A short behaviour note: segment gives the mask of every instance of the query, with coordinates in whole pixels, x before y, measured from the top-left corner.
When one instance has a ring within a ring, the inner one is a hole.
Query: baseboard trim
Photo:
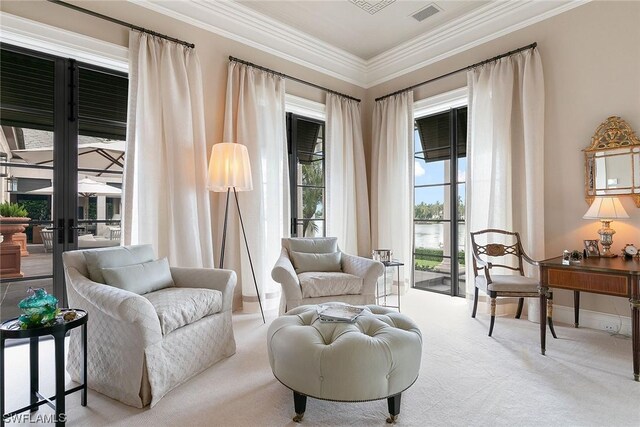
[[[630,336],[632,331],[631,324],[631,318],[627,316],[593,311],[592,310],[580,309],[579,316],[579,327],[605,331],[614,334],[626,335]],[[553,304],[553,319],[555,323],[560,323],[570,325],[574,325],[574,307],[562,306]],[[529,301],[528,310],[529,314],[528,319],[534,323],[538,323],[538,314],[539,300]]]
[[[580,309],[579,316],[579,326],[581,327],[605,331],[617,334],[627,335],[631,336],[631,318],[629,317],[605,313],[582,309]],[[574,307],[558,306],[554,305],[553,310],[553,316],[554,322],[562,323],[574,325]]]

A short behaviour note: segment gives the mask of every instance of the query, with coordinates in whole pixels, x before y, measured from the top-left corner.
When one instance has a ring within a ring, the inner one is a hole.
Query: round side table
[[[0,377],[4,379],[0,383],[0,414],[2,414],[2,425],[12,417],[27,410],[34,412],[45,403],[55,410],[55,420],[56,426],[64,426],[67,418],[65,411],[65,395],[81,391],[81,405],[86,407],[87,401],[87,327],[88,315],[86,311],[78,309],[74,309],[77,315],[75,319],[70,321],[62,321],[62,315],[73,309],[62,309],[57,323],[51,326],[26,329],[21,329],[17,317],[0,323]],[[10,339],[23,339],[27,337],[30,341],[30,405],[5,414],[5,387],[4,383],[5,373],[5,340]],[[64,338],[69,330],[82,326],[81,330],[83,345],[83,384],[65,391]],[[39,346],[39,338],[46,335],[52,335],[54,339],[55,371],[55,395],[48,398],[41,395],[38,390],[39,386],[39,370],[38,366]]]

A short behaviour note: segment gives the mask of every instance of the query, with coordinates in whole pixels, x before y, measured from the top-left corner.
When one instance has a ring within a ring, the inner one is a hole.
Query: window
[[[458,107],[447,111],[416,118],[415,122],[414,209],[414,287],[455,296],[464,295],[465,291],[464,281],[465,249],[466,235],[465,218],[467,107]]]
[[[287,132],[289,163],[291,206],[291,236],[296,237],[318,237],[325,236],[326,231],[325,210],[326,203],[325,172],[325,122],[320,120],[301,116],[291,113],[287,113]]]

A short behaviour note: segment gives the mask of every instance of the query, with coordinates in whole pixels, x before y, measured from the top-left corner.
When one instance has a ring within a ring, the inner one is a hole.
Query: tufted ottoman
[[[295,421],[300,421],[304,415],[307,396],[326,400],[351,402],[387,399],[390,416],[386,422],[394,422],[399,414],[401,393],[411,386],[417,378],[420,366],[422,347],[421,333],[416,324],[406,316],[386,308],[368,305],[354,323],[321,322],[318,318],[316,305],[306,305],[294,309],[273,321],[268,330],[267,339],[269,359],[274,376],[294,393]]]

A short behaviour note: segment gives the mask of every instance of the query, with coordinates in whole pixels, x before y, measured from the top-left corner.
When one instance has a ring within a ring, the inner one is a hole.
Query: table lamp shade
[[[596,197],[588,210],[583,217],[583,219],[606,219],[610,220],[630,218],[617,197]]]
[[[224,142],[213,145],[208,170],[208,177],[207,184],[209,190],[217,192],[225,192],[229,189],[234,187],[236,191],[249,191],[253,189],[250,162],[247,147],[241,144]]]

